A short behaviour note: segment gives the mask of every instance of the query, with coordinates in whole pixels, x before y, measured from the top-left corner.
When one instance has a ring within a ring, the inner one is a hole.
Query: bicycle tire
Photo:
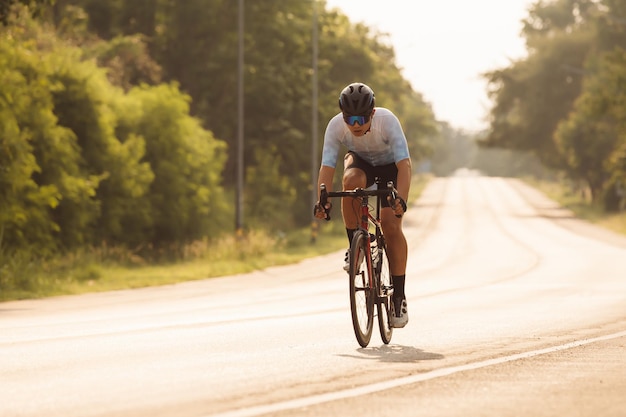
[[[380,266],[377,270],[377,290],[378,294],[377,301],[377,312],[379,329],[382,340],[384,344],[389,344],[393,334],[393,328],[391,324],[391,314],[393,306],[392,301],[393,291],[391,273],[386,247],[383,239],[378,243],[381,249],[380,258]]]
[[[350,261],[349,276],[350,300],[351,314],[354,332],[357,340],[361,347],[366,347],[370,342],[372,333],[374,317],[375,290],[369,285],[374,281],[369,277],[373,268],[368,268],[368,252],[370,251],[369,240],[369,235],[360,230],[354,233],[350,248]]]

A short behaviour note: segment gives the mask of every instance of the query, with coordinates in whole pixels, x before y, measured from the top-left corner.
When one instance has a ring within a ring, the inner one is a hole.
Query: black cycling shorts
[[[358,168],[365,172],[367,179],[366,188],[374,184],[377,176],[380,180],[379,189],[386,188],[387,182],[392,181],[395,187],[397,184],[397,178],[398,170],[396,164],[394,163],[378,166],[372,166],[357,154],[351,151],[349,151],[345,156],[352,155],[353,157],[353,162],[344,169]],[[389,203],[385,197],[381,201],[381,207],[389,207]]]

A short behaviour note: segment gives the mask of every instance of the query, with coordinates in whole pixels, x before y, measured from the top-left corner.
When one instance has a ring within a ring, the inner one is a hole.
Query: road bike
[[[378,325],[382,341],[386,344],[390,343],[393,331],[391,320],[393,309],[393,286],[386,245],[380,219],[381,199],[391,195],[391,201],[395,201],[397,194],[393,182],[387,182],[387,188],[379,189],[380,181],[376,179],[376,189],[368,189],[358,188],[353,190],[339,191],[327,191],[325,184],[320,184],[320,206],[325,208],[329,198],[337,197],[342,198],[360,198],[360,219],[358,227],[351,241],[349,251],[349,280],[350,302],[352,322],[356,338],[361,347],[366,347],[370,342],[372,333],[375,309],[377,310]],[[376,203],[370,208],[369,197],[375,197]],[[327,211],[326,219],[330,221],[330,215]],[[370,233],[369,229],[373,228],[374,233]]]

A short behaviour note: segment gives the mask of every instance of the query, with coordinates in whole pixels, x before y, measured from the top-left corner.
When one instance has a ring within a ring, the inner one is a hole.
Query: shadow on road
[[[439,360],[444,359],[444,355],[438,353],[428,352],[411,346],[393,345],[384,345],[377,347],[358,348],[357,350],[361,355],[339,355],[342,356],[347,356],[355,358],[370,359],[370,360],[375,359],[384,362],[390,362],[388,363],[399,362],[406,363],[413,362],[417,362],[429,360]]]

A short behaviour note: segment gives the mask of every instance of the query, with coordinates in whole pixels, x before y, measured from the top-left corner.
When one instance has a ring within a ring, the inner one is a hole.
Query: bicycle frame
[[[339,197],[343,198],[348,197],[361,198],[360,209],[360,219],[357,230],[361,230],[365,233],[369,234],[369,228],[370,224],[375,228],[375,238],[377,242],[377,246],[380,247],[380,242],[383,238],[382,227],[380,218],[381,206],[381,197],[391,196],[393,202],[397,195],[397,191],[394,187],[393,182],[387,182],[387,189],[377,189],[380,182],[378,178],[375,179],[376,189],[372,190],[360,188],[348,191],[328,192],[324,184],[320,185],[320,204],[325,207],[328,197]],[[370,281],[374,275],[372,270],[373,266],[371,255],[371,250],[366,253],[368,269],[370,279],[369,286],[374,289],[374,283]],[[378,197],[375,209],[375,216],[369,211],[369,197]],[[330,216],[327,212],[326,220],[330,220]],[[381,296],[381,293],[376,296]]]
[[[390,196],[394,202],[397,194],[392,182],[388,182],[386,189],[369,190],[360,188],[351,191],[327,192],[324,183],[320,187],[320,206],[326,207],[329,197],[354,198],[359,198],[358,220],[357,229],[352,238],[349,250],[350,268],[348,272],[350,277],[350,303],[353,326],[357,340],[362,347],[366,347],[370,340],[372,332],[374,309],[378,310],[378,321],[381,337],[385,345],[390,342],[393,329],[390,324],[389,319],[393,286],[388,282],[389,276],[389,267],[381,221],[381,198]],[[372,235],[376,241],[377,261],[375,265],[372,258]],[[369,197],[377,196],[374,214],[370,211]],[[383,274],[383,268],[387,271],[385,284],[382,278]],[[374,234],[369,233],[371,224],[374,228]],[[330,220],[330,213],[326,210],[326,219]],[[363,291],[363,298],[356,296]],[[378,186],[380,182],[378,177],[375,182]]]
[[[370,236],[370,244],[371,242],[371,236],[369,233],[369,229],[370,223],[374,228],[374,235],[378,246],[378,241],[380,240],[382,235],[380,219],[380,211],[381,207],[380,196],[377,200],[375,210],[375,216],[373,216],[369,209],[369,201],[368,196],[361,197],[360,212],[361,217],[360,222],[360,228]],[[373,271],[374,266],[371,251],[367,251],[366,256],[368,259],[367,263],[369,271],[369,276],[370,280],[369,284],[371,288],[375,288],[375,285],[372,279],[375,275],[375,271]],[[380,297],[380,294],[376,295]]]

